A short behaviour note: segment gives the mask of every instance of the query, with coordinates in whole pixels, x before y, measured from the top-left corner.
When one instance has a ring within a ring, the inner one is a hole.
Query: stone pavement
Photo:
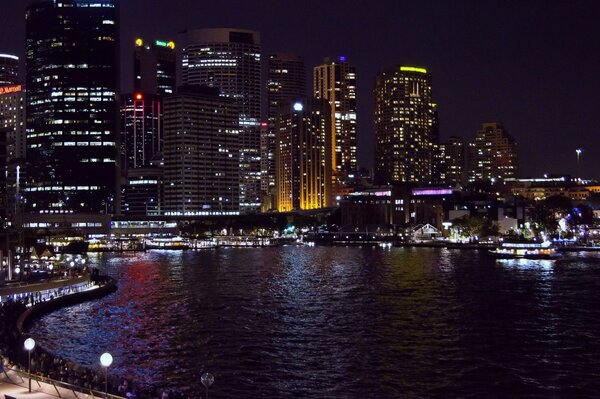
[[[25,374],[19,372],[14,369],[6,369],[6,373],[0,374],[0,399],[11,399],[6,396],[18,399],[94,399],[104,398],[104,393],[92,392],[85,393],[69,388],[68,384],[45,382],[40,382],[34,379],[31,382],[31,392],[29,392],[28,385],[28,379]],[[109,399],[118,398],[109,394]],[[63,386],[58,386],[60,384]]]

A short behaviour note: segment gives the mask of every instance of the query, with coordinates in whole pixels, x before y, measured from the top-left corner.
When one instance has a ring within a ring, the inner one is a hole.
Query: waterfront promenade
[[[47,352],[38,346],[33,349],[30,361],[31,375],[26,371],[27,359],[22,345],[28,323],[33,319],[56,309],[103,296],[116,290],[116,283],[113,279],[87,273],[75,275],[65,279],[52,279],[31,284],[14,284],[3,287],[4,302],[0,305],[2,338],[0,342],[0,359],[3,363],[0,369],[0,399],[3,394],[5,399],[25,397],[38,398],[57,397],[71,399],[84,399],[89,397],[120,398],[102,391],[103,382],[99,375],[91,370],[81,368]],[[29,386],[31,376],[31,391]]]
[[[40,376],[32,375],[31,388],[31,392],[29,392],[29,375],[24,371],[19,371],[17,367],[7,367],[0,375],[0,397],[4,399],[14,398],[19,399],[25,398],[30,399],[53,399],[57,398],[66,399],[79,399],[98,398],[121,399],[121,397],[116,395],[108,394],[108,396],[103,392],[83,389],[66,383],[46,378]]]

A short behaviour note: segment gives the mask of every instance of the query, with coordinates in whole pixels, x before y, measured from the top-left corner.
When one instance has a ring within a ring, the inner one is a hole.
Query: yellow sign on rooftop
[[[414,67],[408,66],[401,66],[400,69],[401,71],[416,72],[423,73],[427,73],[427,70],[423,68]]]

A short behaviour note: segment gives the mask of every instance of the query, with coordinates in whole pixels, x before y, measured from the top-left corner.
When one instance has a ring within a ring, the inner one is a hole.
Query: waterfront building
[[[260,150],[261,82],[261,57],[260,34],[250,30],[221,28],[223,29],[204,29],[188,31],[186,44],[182,53],[182,85],[201,85],[218,88],[221,96],[233,99],[237,102],[239,111],[238,120],[240,131],[239,164],[239,209],[244,213],[258,212],[260,208],[261,155]]]
[[[159,167],[139,167],[128,170],[124,184],[122,184],[121,207],[121,213],[125,215],[131,214],[138,215],[157,216],[161,214],[163,205],[163,168]]]
[[[0,54],[0,87],[3,86],[15,85],[19,83],[19,57],[9,54]]]
[[[375,179],[377,184],[385,184],[406,182],[419,183],[430,183],[432,179],[432,162],[436,120],[435,105],[432,101],[432,92],[431,75],[425,68],[409,66],[393,66],[381,70],[376,76],[374,92],[375,97],[374,124],[376,144],[375,149]]]
[[[503,125],[497,122],[482,123],[473,140],[469,144],[469,182],[483,181],[494,182],[498,180],[504,180],[517,177],[517,145],[513,138],[507,132]]]
[[[176,87],[176,57],[175,42],[167,40],[158,40],[147,42],[141,38],[137,38],[135,42],[134,61],[134,91],[138,93],[142,93],[146,95],[154,95],[163,96],[175,93]]]
[[[239,195],[239,149],[240,143],[239,104],[231,98],[219,96],[219,89],[197,86],[179,87],[177,94],[164,99],[164,209],[166,215],[234,215],[240,212]]]
[[[349,175],[354,175],[357,171],[357,119],[356,96],[356,67],[348,63],[345,56],[325,58],[322,64],[314,67],[313,84],[313,94],[315,98],[324,99],[330,103],[331,111],[331,137],[333,145],[332,150],[332,166],[336,185],[335,192],[340,191],[347,182]]]
[[[317,209],[331,206],[333,201],[332,188],[332,165],[331,150],[333,146],[331,131],[331,108],[327,100],[308,98],[298,98],[280,105],[277,129],[276,173],[277,195],[277,208],[280,213],[295,210]]]
[[[303,58],[295,54],[285,53],[275,53],[268,56],[267,77],[267,121],[261,124],[261,190],[263,194],[262,201],[262,210],[267,211],[272,209],[274,205],[276,169],[275,159],[276,145],[276,131],[278,111],[282,103],[291,99],[305,96],[306,86],[305,88],[306,72]]]
[[[118,182],[118,169],[117,128],[118,116],[117,94],[119,81],[118,44],[119,33],[118,0],[35,0],[28,6],[26,16],[27,119],[27,157],[31,164],[27,192],[27,210],[41,214],[92,212],[98,213],[113,212]]]

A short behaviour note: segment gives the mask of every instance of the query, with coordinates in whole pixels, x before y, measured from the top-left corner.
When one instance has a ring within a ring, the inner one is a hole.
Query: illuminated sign
[[[163,47],[167,47],[173,49],[175,48],[175,44],[173,41],[165,42],[167,41],[156,40],[155,43],[156,46]]]
[[[415,196],[436,195],[449,195],[453,193],[453,189],[413,189],[411,193]]]
[[[401,66],[400,69],[401,71],[416,72],[423,73],[427,73],[427,70],[423,68],[412,67],[408,66]]]
[[[346,62],[346,57],[344,56],[340,56],[339,58],[340,62]]]
[[[268,127],[268,123],[266,122],[261,122],[260,125],[262,127]]]
[[[293,109],[298,112],[303,110],[303,105],[300,103],[298,102],[293,105]]]
[[[0,87],[0,95],[2,95],[20,92],[22,91],[22,85],[13,85],[9,86],[6,86]]]
[[[141,47],[143,44],[143,40],[140,38],[136,39],[135,42],[136,46]]]
[[[136,100],[141,100],[143,99],[143,95],[139,93],[138,92],[135,96]]]

